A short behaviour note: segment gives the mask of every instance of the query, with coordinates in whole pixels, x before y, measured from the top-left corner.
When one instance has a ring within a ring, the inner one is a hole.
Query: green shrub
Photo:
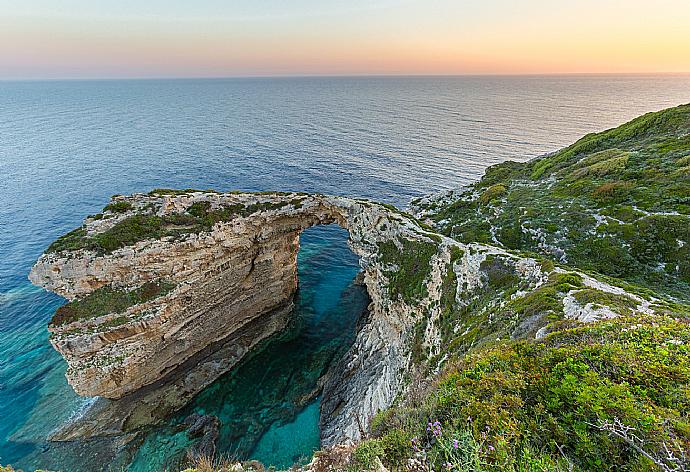
[[[377,439],[373,439],[371,440],[367,440],[360,442],[354,452],[354,457],[358,465],[360,465],[363,470],[371,470],[376,464],[376,460],[385,454],[383,447]]]
[[[157,188],[147,193],[150,196],[155,196],[172,195],[170,196],[183,195],[193,193],[203,192],[208,193],[220,193],[211,189],[206,190],[192,189],[191,188],[185,189],[175,189],[161,188]]]
[[[620,203],[626,199],[630,194],[632,186],[629,182],[608,182],[601,185],[594,190],[591,197],[600,204],[605,203],[609,204],[614,203]]]
[[[625,169],[629,159],[629,154],[623,151],[616,149],[609,149],[592,155],[582,160],[577,167],[568,177],[576,179],[594,176],[599,177],[612,174],[619,174]]]
[[[507,193],[507,187],[503,184],[495,184],[488,188],[481,194],[479,198],[479,202],[486,205],[495,200],[503,196]]]
[[[687,467],[689,458],[681,459],[690,441],[690,398],[687,394],[690,377],[690,327],[687,320],[662,317],[625,317],[583,326],[569,320],[555,323],[552,334],[541,340],[510,341],[479,348],[449,366],[423,407],[426,415],[441,422],[443,440],[459,439],[468,432],[467,444],[474,442],[481,444],[479,458],[486,470],[568,470],[568,461],[581,470],[649,470],[650,465],[642,453],[609,431],[607,424],[619,424],[632,428],[640,446],[648,454],[662,461],[667,460],[667,450]],[[427,441],[428,456],[448,460],[445,454],[446,442]],[[428,437],[423,424],[414,432],[419,438]]]
[[[393,299],[400,297],[407,303],[413,303],[426,297],[428,293],[425,281],[431,269],[431,258],[438,252],[438,245],[422,241],[404,239],[400,240],[401,249],[392,241],[381,242],[378,244],[380,261],[387,265],[393,265],[398,268],[385,273],[389,280],[388,289]]]
[[[382,451],[382,455],[385,459],[385,465],[397,468],[403,466],[411,455],[412,451],[410,444],[410,435],[399,429],[393,429],[381,437],[379,441]]]
[[[301,199],[295,198],[290,201],[257,203],[248,205],[238,204],[232,204],[224,205],[212,210],[209,202],[195,202],[185,212],[168,214],[163,216],[145,213],[134,214],[123,219],[110,228],[100,233],[88,236],[85,227],[74,230],[59,238],[49,246],[46,252],[55,252],[85,249],[92,250],[102,254],[110,253],[118,249],[132,245],[140,241],[151,239],[159,239],[165,237],[178,237],[186,234],[210,231],[218,222],[229,221],[239,216],[245,217],[260,211],[275,210],[291,205],[296,206],[301,204]],[[130,202],[117,202],[106,207],[106,210],[117,212],[128,211],[131,207]]]
[[[206,217],[211,206],[210,202],[206,201],[198,201],[200,202],[195,202],[187,209],[187,213],[197,218],[202,218]]]
[[[486,275],[488,284],[489,287],[495,290],[500,290],[516,284],[520,279],[516,272],[515,268],[511,265],[506,263],[503,258],[491,256],[488,256],[480,265],[480,270]]]
[[[134,215],[119,222],[111,228],[102,233],[94,235],[88,245],[91,248],[108,253],[120,248],[131,245],[139,241],[150,239],[154,239],[160,237],[163,225],[163,221],[159,216],[138,215]]]
[[[529,317],[537,314],[544,313],[560,314],[563,310],[561,299],[558,295],[558,290],[553,285],[547,285],[537,289],[520,298],[516,299],[510,303],[511,309],[516,313],[522,316]]]
[[[104,207],[102,211],[109,211],[115,213],[125,213],[133,208],[131,203],[127,201],[118,201],[109,204]]]
[[[50,244],[45,253],[48,253],[75,250],[84,248],[84,241],[86,237],[86,230],[84,227],[80,227],[60,237]]]
[[[164,281],[147,282],[135,289],[129,290],[114,289],[109,286],[99,288],[82,298],[71,302],[58,308],[50,321],[50,325],[57,326],[80,320],[96,318],[111,313],[121,313],[131,306],[151,300],[167,294],[174,288],[174,284]],[[113,326],[126,322],[128,320],[120,318]]]
[[[585,289],[575,292],[573,295],[576,300],[582,305],[590,303],[601,306],[604,305],[609,307],[618,314],[625,315],[630,315],[637,306],[637,302],[631,298],[624,295],[620,295],[601,291],[602,290],[590,289]]]

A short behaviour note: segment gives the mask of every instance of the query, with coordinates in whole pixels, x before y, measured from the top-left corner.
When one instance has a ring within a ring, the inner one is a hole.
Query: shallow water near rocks
[[[44,438],[55,428],[83,409],[91,401],[76,396],[64,380],[65,363],[49,344],[46,323],[64,300],[30,285],[26,277],[33,263],[52,240],[79,225],[85,215],[98,213],[114,193],[145,192],[157,187],[259,190],[290,190],[360,196],[403,206],[413,197],[463,184],[479,177],[487,166],[510,159],[523,161],[565,146],[585,134],[613,127],[642,113],[689,102],[690,76],[615,76],[282,78],[278,79],[0,82],[0,379],[0,464],[10,463],[28,470],[49,466],[42,459],[54,451]],[[293,431],[305,431],[306,451],[315,437],[317,400],[305,408],[265,409],[281,419],[270,426],[255,428],[243,447],[261,455],[296,442]],[[67,450],[75,462],[97,464],[97,459],[84,450]],[[333,293],[319,288],[312,296],[314,305],[332,303]],[[210,393],[188,408],[213,410],[214,395]],[[147,441],[152,460],[159,456],[155,446],[167,436],[162,432]],[[222,447],[230,452],[239,442],[228,429]],[[209,388],[209,392],[227,392],[232,376]],[[167,437],[170,448],[185,438],[172,429]],[[306,242],[299,257],[311,254]],[[103,468],[120,465],[102,462]]]
[[[267,465],[286,468],[297,462],[307,460],[313,451],[319,448],[319,402],[315,395],[319,378],[324,374],[333,358],[342,354],[354,339],[357,320],[369,303],[365,287],[352,284],[359,269],[358,260],[347,245],[347,231],[334,225],[311,227],[302,234],[298,256],[299,291],[293,319],[287,331],[275,336],[254,352],[234,370],[220,378],[200,394],[165,426],[150,432],[128,470],[135,472],[152,471],[178,467],[191,442],[184,431],[176,431],[187,416],[194,412],[218,417],[221,423],[218,450],[220,456],[242,459],[256,459]]]

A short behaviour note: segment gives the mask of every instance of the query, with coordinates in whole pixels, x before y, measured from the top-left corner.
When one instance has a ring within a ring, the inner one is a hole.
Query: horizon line
[[[690,75],[690,71],[680,72],[676,71],[666,72],[544,72],[522,73],[474,73],[404,74],[369,74],[365,73],[339,74],[266,74],[244,75],[174,76],[123,76],[51,77],[36,77],[0,78],[0,82],[48,82],[71,81],[86,81],[151,80],[217,80],[240,79],[281,79],[304,78],[431,78],[436,77],[440,78],[465,77],[531,77],[594,76],[685,76]]]

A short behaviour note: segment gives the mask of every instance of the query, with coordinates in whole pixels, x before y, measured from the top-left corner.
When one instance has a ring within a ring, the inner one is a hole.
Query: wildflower
[[[450,462],[446,462],[445,465],[445,467],[449,470],[453,468],[453,466]]]
[[[489,444],[488,449],[493,452],[494,450],[495,452],[495,448],[491,445],[490,446]]]
[[[437,421],[433,422],[429,422],[427,426],[427,432],[430,432],[437,438],[441,437],[442,433],[442,430],[441,423]]]
[[[420,452],[420,450],[417,444],[418,444],[418,439],[416,436],[411,439],[412,446],[413,448],[416,452]]]
[[[459,441],[456,439],[454,439],[453,442],[453,447],[454,449],[458,449],[459,447]]]

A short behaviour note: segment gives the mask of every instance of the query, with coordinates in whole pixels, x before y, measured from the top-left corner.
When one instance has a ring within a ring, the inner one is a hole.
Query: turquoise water
[[[160,187],[306,191],[362,196],[404,206],[412,197],[466,183],[478,177],[487,166],[509,159],[524,160],[568,144],[586,133],[611,127],[642,113],[690,101],[690,76],[551,76],[547,77],[450,77],[243,79],[213,80],[0,82],[0,413],[0,463],[12,462],[30,470],[57,449],[44,442],[49,432],[85,407],[89,400],[76,397],[64,379],[65,364],[49,344],[45,323],[63,300],[31,286],[26,278],[31,265],[53,239],[78,225],[85,215],[97,213],[113,193],[125,194]],[[314,402],[293,400],[269,405],[278,397],[267,390],[249,389],[264,402],[251,416],[260,422],[240,422],[235,430],[224,426],[219,445],[226,451],[274,451],[278,442],[294,457],[312,447],[315,423]],[[314,278],[332,280],[305,297],[303,316],[326,339],[338,318],[326,315],[348,291],[346,280],[352,275],[339,273],[350,254],[337,252]],[[188,408],[230,412],[243,402],[232,398],[234,373],[213,385]],[[109,451],[105,446],[87,450],[61,450],[77,463],[106,464]],[[155,438],[174,446],[178,434],[172,430],[149,437],[152,458],[160,455]],[[290,393],[296,395],[314,380],[310,373],[287,383],[277,374],[279,388],[306,382]],[[299,322],[286,335],[284,347],[300,337]],[[328,352],[294,359],[304,363],[330,356]],[[322,253],[306,243],[301,258]],[[293,437],[290,423],[297,420],[304,435]],[[261,378],[248,362],[247,378]],[[305,372],[318,371],[320,360]],[[291,446],[304,440],[305,448]]]
[[[285,468],[309,456],[319,445],[318,415],[320,403],[313,396],[319,379],[329,366],[331,360],[342,353],[354,339],[356,321],[369,303],[365,288],[352,284],[359,269],[357,257],[351,252],[346,243],[347,232],[336,226],[323,226],[306,229],[301,238],[301,248],[298,254],[298,270],[300,285],[295,316],[289,329],[269,342],[236,369],[222,377],[200,394],[164,428],[154,431],[149,435],[130,470],[142,472],[176,467],[181,452],[189,443],[184,433],[178,433],[174,441],[170,440],[171,433],[192,412],[217,416],[221,422],[218,453],[225,456],[260,460],[265,464]]]

